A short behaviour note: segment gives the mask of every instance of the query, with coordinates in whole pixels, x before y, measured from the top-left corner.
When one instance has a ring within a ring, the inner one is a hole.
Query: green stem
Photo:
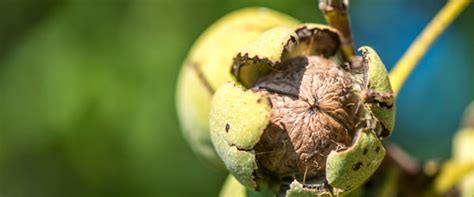
[[[416,39],[405,53],[400,59],[394,67],[390,74],[390,78],[392,83],[392,87],[395,95],[397,95],[406,80],[417,64],[426,53],[427,51],[433,43],[440,35],[452,22],[468,5],[472,0],[450,0],[437,14]]]
[[[342,39],[342,50],[346,58],[349,60],[355,55],[350,24],[350,18],[348,14],[348,0],[319,0],[319,8],[322,12],[328,24],[336,29],[341,33]]]

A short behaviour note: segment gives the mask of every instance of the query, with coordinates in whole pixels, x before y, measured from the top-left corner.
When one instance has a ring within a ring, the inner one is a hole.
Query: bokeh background
[[[215,196],[219,191],[226,174],[209,166],[194,155],[183,139],[175,111],[175,84],[181,64],[193,42],[208,25],[230,11],[246,6],[265,6],[287,13],[305,22],[323,22],[315,0],[129,0],[0,0],[0,193],[1,197],[32,196]],[[443,160],[450,156],[451,136],[456,131],[463,109],[474,97],[474,6],[471,5],[435,44],[411,76],[399,97],[396,129],[390,140],[397,143],[422,161],[429,159]],[[445,2],[440,0],[351,1],[351,12],[355,39],[358,46],[369,45],[376,49],[390,69],[428,21]]]

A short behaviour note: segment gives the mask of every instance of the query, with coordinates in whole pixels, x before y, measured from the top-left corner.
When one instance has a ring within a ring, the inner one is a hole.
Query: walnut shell
[[[268,97],[272,106],[270,122],[255,149],[260,167],[280,176],[294,176],[302,178],[306,174],[308,178],[324,173],[327,157],[331,151],[345,149],[351,144],[355,129],[355,124],[358,118],[355,112],[359,97],[352,90],[352,75],[330,60],[320,56],[305,57],[295,58],[288,62],[284,70],[272,73],[259,79],[252,90],[262,93]]]

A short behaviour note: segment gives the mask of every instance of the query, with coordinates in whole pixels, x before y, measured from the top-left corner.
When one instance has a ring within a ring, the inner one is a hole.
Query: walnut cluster
[[[296,57],[284,63],[283,70],[276,70],[266,76],[259,79],[251,90],[260,92],[269,97],[272,107],[270,122],[255,149],[259,168],[265,173],[276,175],[280,178],[289,176],[301,178],[318,176],[324,174],[327,156],[333,150],[341,150],[346,148],[351,144],[358,119],[356,112],[359,106],[359,98],[353,91],[354,82],[352,74],[343,69],[332,60],[319,56]]]

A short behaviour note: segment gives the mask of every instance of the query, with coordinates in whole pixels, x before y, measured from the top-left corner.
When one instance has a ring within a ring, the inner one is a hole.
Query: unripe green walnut
[[[209,133],[209,110],[210,102],[215,90],[222,84],[227,81],[233,81],[234,77],[229,73],[233,57],[238,50],[261,33],[273,27],[280,26],[294,26],[298,23],[295,19],[280,13],[264,8],[246,8],[226,15],[206,30],[195,43],[182,67],[178,80],[176,97],[177,101],[177,110],[184,135],[194,151],[213,163],[220,164],[221,162],[216,154],[212,145]]]
[[[349,64],[341,54],[339,33],[330,27],[313,24],[304,24],[294,28],[277,27],[267,31],[242,48],[233,61],[232,72],[238,82],[226,83],[219,88],[213,98],[211,105],[211,135],[215,148],[229,170],[239,182],[252,190],[264,185],[274,187],[276,192],[290,196],[306,194],[315,195],[344,194],[355,189],[370,177],[383,159],[385,152],[380,139],[389,135],[393,128],[394,114],[393,97],[386,69],[375,51],[368,47],[361,48],[362,61]]]

